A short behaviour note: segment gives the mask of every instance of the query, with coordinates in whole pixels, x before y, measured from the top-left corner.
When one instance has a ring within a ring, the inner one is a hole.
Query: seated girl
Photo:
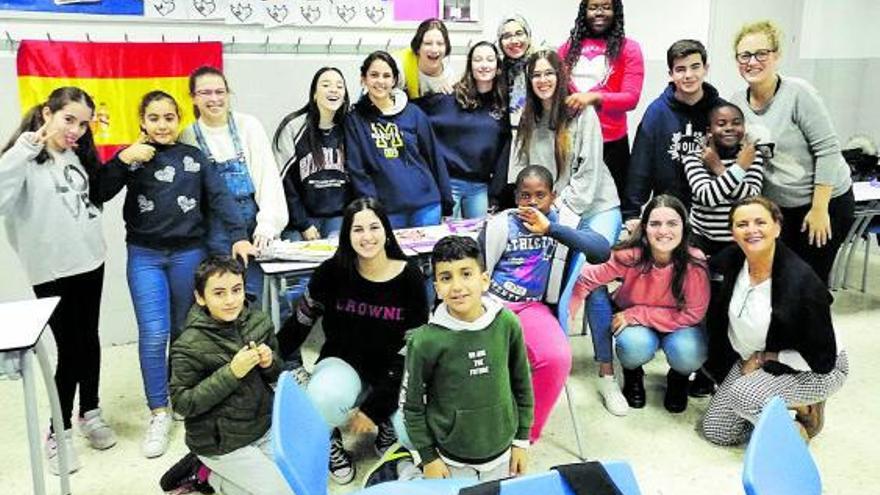
[[[704,331],[700,326],[709,303],[709,278],[703,254],[697,249],[689,247],[690,230],[684,205],[672,195],[658,195],[648,202],[642,214],[641,225],[629,239],[614,249],[610,260],[603,264],[583,267],[571,297],[571,314],[575,314],[589,292],[614,280],[621,280],[622,284],[612,297],[620,311],[615,314],[609,326],[591,328],[596,340],[610,341],[613,334],[616,341],[616,349],[624,374],[623,395],[629,407],[642,408],[645,404],[644,372],[641,366],[651,360],[658,349],[662,347],[670,366],[664,405],[671,412],[679,413],[687,408],[688,375],[701,367],[706,358],[706,340]]]
[[[531,370],[535,406],[533,424],[529,437],[533,443],[537,440],[562,389],[571,367],[571,354],[567,338],[554,314],[545,303],[557,303],[562,282],[565,263],[569,249],[584,252],[591,263],[600,263],[608,259],[610,245],[602,236],[588,229],[576,230],[558,223],[558,214],[554,208],[553,177],[547,168],[530,164],[518,174],[516,184],[517,209],[506,210],[490,218],[480,237],[486,260],[486,270],[490,275],[489,292],[502,300],[506,307],[519,316]]]

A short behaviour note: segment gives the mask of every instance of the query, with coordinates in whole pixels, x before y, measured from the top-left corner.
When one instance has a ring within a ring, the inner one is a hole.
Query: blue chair
[[[585,261],[585,256],[581,253],[577,253],[570,262],[567,268],[565,282],[557,304],[557,318],[564,333],[568,336],[569,328],[569,305],[576,280]],[[564,387],[568,407],[578,451],[578,458],[582,461],[586,461],[583,449],[581,435],[568,382],[567,380]]]
[[[751,437],[745,456],[742,478],[746,495],[821,495],[821,481],[818,469],[804,441],[797,431],[785,404],[781,398],[775,396],[764,409]]]
[[[279,378],[275,394],[271,429],[272,433],[272,442],[276,463],[289,485],[297,495],[327,495],[328,473],[328,465],[330,442],[330,428],[313,405],[303,389],[297,384],[290,371],[284,371]]]

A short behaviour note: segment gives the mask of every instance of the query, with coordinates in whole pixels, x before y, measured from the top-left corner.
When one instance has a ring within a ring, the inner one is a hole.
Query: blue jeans
[[[423,226],[440,225],[442,211],[440,203],[434,203],[409,212],[389,214],[389,220],[393,229],[419,227]]]
[[[618,358],[622,366],[626,369],[634,369],[650,361],[658,349],[662,348],[672,369],[681,374],[687,375],[699,369],[707,358],[707,340],[704,330],[699,327],[684,327],[669,333],[657,331],[651,328],[639,325],[632,325],[624,328],[616,338],[616,346]]]
[[[314,369],[306,390],[308,396],[331,430],[334,428],[346,425],[350,418],[352,409],[360,403],[365,395],[365,386],[362,382],[356,370],[343,360],[335,357],[328,357],[318,362]]]
[[[200,247],[181,250],[158,250],[128,244],[127,279],[139,329],[139,354],[141,369],[148,405],[152,409],[168,406],[168,365],[167,352],[170,336],[173,341],[181,333],[187,313],[194,303],[194,274],[198,265],[205,257],[205,250]]]
[[[322,238],[337,238],[341,229],[343,216],[336,216],[334,217],[309,217],[308,222],[313,226],[317,228]],[[294,229],[285,229],[281,234],[281,239],[289,241],[300,241],[304,240],[301,233]]]
[[[454,202],[453,217],[458,219],[463,218],[469,219],[474,218],[480,218],[486,216],[488,208],[488,185],[485,183],[465,180],[449,177],[451,191]]]
[[[610,298],[606,286],[601,286],[590,293],[585,302],[584,321],[584,328],[589,326],[596,361],[607,363],[612,362],[612,348],[610,327],[612,316],[612,308]],[[612,247],[616,242],[622,225],[621,211],[617,207],[582,219],[578,227],[581,231],[588,228],[603,236]]]

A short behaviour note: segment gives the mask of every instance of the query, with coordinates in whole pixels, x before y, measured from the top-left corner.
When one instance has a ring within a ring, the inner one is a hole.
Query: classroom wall
[[[734,66],[731,43],[735,32],[745,22],[761,18],[773,18],[786,32],[782,71],[812,81],[824,98],[843,142],[855,132],[865,132],[880,141],[880,100],[873,94],[880,79],[880,61],[875,54],[845,48],[859,46],[858,30],[823,30],[813,20],[822,18],[821,10],[863,4],[868,0],[837,1],[815,0],[625,0],[627,34],[640,43],[646,58],[646,76],[642,98],[637,109],[630,114],[631,139],[645,107],[664,89],[668,80],[664,50],[677,38],[697,38],[708,45],[710,66],[709,79],[725,97],[745,87]],[[301,36],[303,43],[326,43],[331,36],[336,44],[357,43],[402,46],[411,38],[412,27],[365,31],[349,29],[324,30],[280,28],[269,31],[256,27],[108,20],[98,23],[80,19],[58,18],[51,26],[52,39],[85,40],[85,32],[95,41],[122,41],[126,34],[131,41],[158,41],[163,34],[168,41],[222,40],[229,42],[234,35],[237,43],[263,43],[268,33],[271,43],[291,43]],[[303,104],[312,73],[323,65],[336,65],[345,72],[351,94],[360,94],[357,73],[364,53],[348,55],[226,54],[224,60],[237,108],[257,116],[271,133],[284,114]],[[486,15],[482,25],[453,28],[452,45],[461,47],[481,39],[495,39],[497,23],[506,13],[519,12],[531,21],[535,41],[556,47],[567,38],[579,0],[486,0]],[[105,230],[108,247],[107,271],[101,328],[104,344],[131,342],[136,339],[136,329],[125,277],[125,251],[121,209],[121,196],[105,206]],[[6,140],[17,124],[19,114],[14,52],[4,51],[0,55],[0,107],[5,118],[0,120],[0,140]],[[31,296],[27,280],[6,239],[5,228],[0,226],[0,302]],[[4,29],[15,39],[44,38],[47,28],[43,19],[25,16],[12,19],[0,14]],[[834,50],[822,50],[825,45],[812,37],[828,39]],[[454,55],[452,62],[461,71],[464,58]]]

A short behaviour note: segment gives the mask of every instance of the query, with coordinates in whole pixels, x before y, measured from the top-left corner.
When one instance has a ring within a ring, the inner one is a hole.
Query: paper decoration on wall
[[[293,2],[281,0],[264,0],[262,7],[266,12],[264,19],[264,27],[275,27],[289,25],[293,25],[295,17],[293,11]]]
[[[211,19],[222,19],[223,15],[221,7],[221,0],[187,0],[189,4],[190,19],[206,20]]]
[[[187,0],[145,0],[144,5],[144,17],[180,20],[184,20],[189,19],[189,6]]]
[[[228,24],[241,25],[264,24],[264,18],[267,17],[266,11],[263,7],[264,0],[228,0],[228,5],[225,11],[225,22]]]
[[[93,124],[93,131],[101,160],[110,159],[118,149],[135,141],[140,132],[136,110],[143,94],[159,88],[174,96],[182,113],[182,125],[188,125],[193,119],[188,88],[188,77],[191,71],[203,65],[211,65],[222,69],[222,46],[220,42],[197,43],[121,43],[45,41],[26,40],[21,42],[17,57],[17,69],[20,101],[23,111],[42,101],[57,87],[74,85],[82,88],[92,96],[96,105],[96,120]]]

